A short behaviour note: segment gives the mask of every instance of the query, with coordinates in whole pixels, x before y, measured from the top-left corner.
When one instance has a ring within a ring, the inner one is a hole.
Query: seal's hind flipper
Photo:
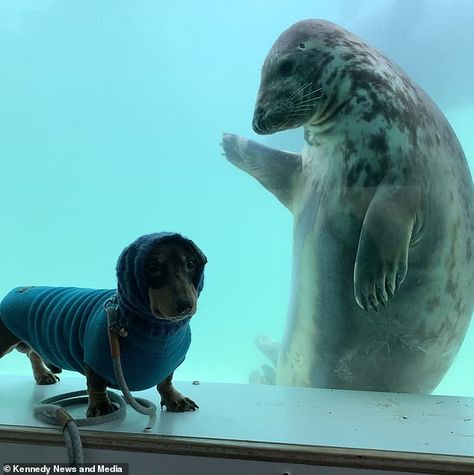
[[[227,160],[248,173],[255,178],[267,189],[283,204],[291,211],[294,195],[295,184],[302,170],[302,159],[300,154],[274,149],[236,135],[224,133],[223,138],[222,145]]]
[[[281,344],[269,336],[267,335],[259,335],[255,338],[254,342],[256,346],[270,361],[275,368],[277,367],[279,355]]]
[[[252,371],[249,376],[249,384],[257,384],[276,385],[276,369],[267,365],[261,365],[260,369]]]

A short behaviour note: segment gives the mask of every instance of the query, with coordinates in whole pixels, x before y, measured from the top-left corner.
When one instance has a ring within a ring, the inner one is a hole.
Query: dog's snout
[[[178,300],[176,304],[176,311],[178,315],[186,315],[190,313],[192,311],[193,307],[193,303],[191,300],[187,299],[181,299],[183,300]]]

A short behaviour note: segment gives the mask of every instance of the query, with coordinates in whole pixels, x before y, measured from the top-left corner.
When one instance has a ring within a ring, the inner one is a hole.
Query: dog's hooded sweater
[[[155,233],[140,237],[123,251],[117,263],[118,290],[101,290],[65,287],[25,287],[13,289],[0,304],[0,318],[10,331],[27,343],[46,361],[64,369],[77,371],[84,374],[84,364],[88,365],[108,382],[111,387],[117,387],[109,346],[107,317],[104,304],[117,293],[118,299],[118,315],[127,328],[128,336],[120,339],[121,359],[125,379],[130,390],[143,390],[160,383],[183,362],[191,341],[190,318],[175,322],[159,319],[151,313],[144,265],[146,257],[156,244],[172,238],[180,240],[195,251],[199,258],[193,283],[199,295],[203,287],[204,269],[207,259],[193,242],[176,233]]]

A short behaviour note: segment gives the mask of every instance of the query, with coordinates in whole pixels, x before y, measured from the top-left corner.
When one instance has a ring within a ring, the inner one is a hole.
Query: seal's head
[[[270,134],[280,131],[301,126],[322,115],[324,110],[329,106],[328,102],[334,101],[335,82],[336,76],[330,77],[334,70],[333,62],[336,58],[337,47],[347,39],[348,32],[334,24],[323,20],[304,20],[296,23],[281,34],[266,57],[262,70],[260,87],[257,98],[252,125],[255,132],[259,134]]]
[[[153,233],[141,237],[124,249],[117,263],[118,294],[121,307],[131,315],[151,321],[173,322],[186,321],[196,312],[197,304],[197,299],[203,287],[204,277],[204,269],[207,259],[200,249],[190,240],[176,233]]]

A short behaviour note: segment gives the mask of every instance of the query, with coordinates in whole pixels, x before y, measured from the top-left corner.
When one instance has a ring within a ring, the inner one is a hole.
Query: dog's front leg
[[[166,407],[167,411],[177,412],[194,411],[200,407],[190,398],[184,396],[173,387],[172,382],[173,373],[171,373],[164,381],[157,385],[157,389],[161,397],[161,408]]]
[[[92,417],[104,415],[116,411],[118,408],[109,399],[106,392],[107,384],[103,378],[92,370],[88,365],[85,365],[85,374],[87,381],[87,389],[89,400],[88,408],[86,413],[87,417]]]

